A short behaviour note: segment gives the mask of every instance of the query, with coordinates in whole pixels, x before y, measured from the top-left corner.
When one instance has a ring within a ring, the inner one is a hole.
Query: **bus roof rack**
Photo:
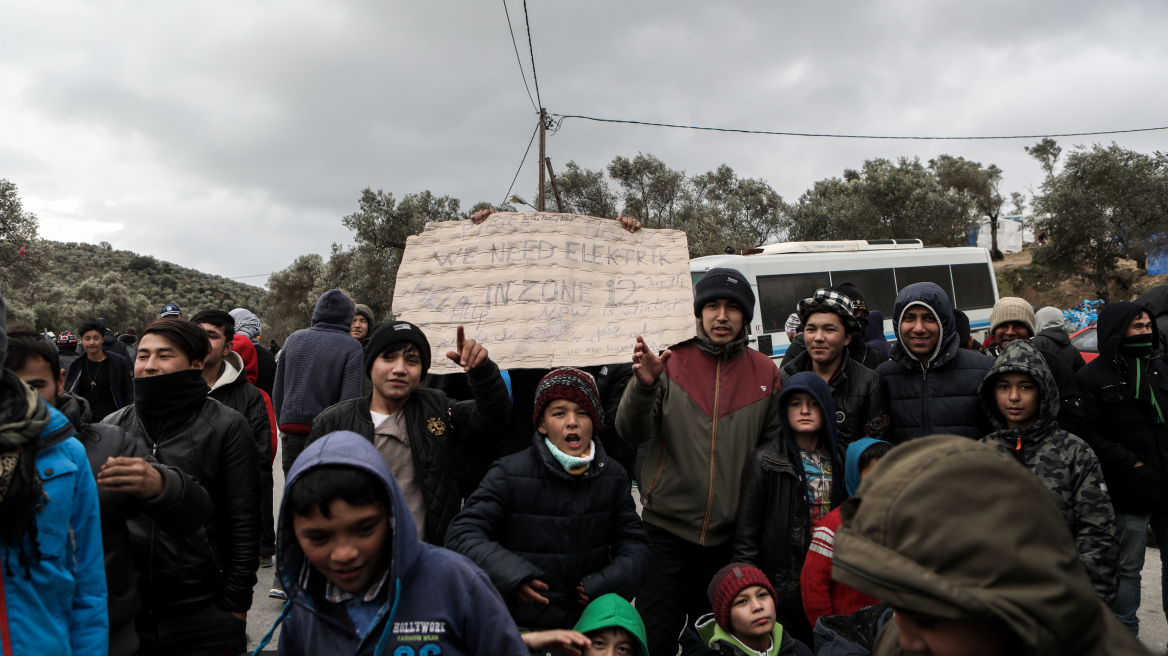
[[[758,249],[753,249],[745,254],[773,254],[829,252],[866,251],[886,250],[919,249],[924,248],[923,242],[918,239],[887,239],[883,240],[814,241],[792,242],[784,242],[766,245]]]

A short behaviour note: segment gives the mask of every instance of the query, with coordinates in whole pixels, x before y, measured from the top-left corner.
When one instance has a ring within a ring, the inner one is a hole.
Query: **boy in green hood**
[[[523,635],[525,645],[533,651],[541,652],[549,650],[574,656],[649,656],[644,624],[635,608],[618,594],[610,593],[599,597],[588,605],[572,631],[556,630],[532,632]]]

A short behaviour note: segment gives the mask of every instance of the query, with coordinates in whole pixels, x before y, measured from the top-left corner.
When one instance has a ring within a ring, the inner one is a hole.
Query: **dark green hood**
[[[836,531],[832,578],[900,609],[945,618],[991,622],[1006,627],[1020,640],[1024,653],[1032,656],[1126,654],[1148,653],[1097,596],[1062,515],[1050,493],[1034,474],[996,447],[955,435],[919,438],[895,447],[878,463],[854,497],[841,506],[842,526]]]
[[[1003,441],[1013,441],[1015,434],[1020,434],[1024,438],[1040,439],[1056,427],[1056,419],[1060,405],[1057,385],[1041,353],[1026,340],[1014,340],[1008,344],[995,360],[979,387],[978,394],[982,406],[997,431],[994,436]],[[1030,429],[1008,429],[1005,419],[997,405],[994,388],[998,376],[1006,373],[1023,373],[1034,379],[1038,385],[1040,398],[1039,419]]]
[[[613,627],[619,627],[631,633],[637,640],[640,651],[636,656],[648,656],[647,637],[643,621],[634,607],[625,599],[614,593],[601,596],[589,603],[573,630],[586,634],[590,632]]]

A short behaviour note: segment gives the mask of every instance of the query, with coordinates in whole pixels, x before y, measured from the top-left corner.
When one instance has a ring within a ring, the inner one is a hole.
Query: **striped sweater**
[[[880,602],[876,599],[865,595],[848,586],[832,580],[831,574],[835,531],[841,524],[840,508],[836,508],[824,517],[813,529],[811,542],[801,574],[800,583],[804,611],[813,628],[820,616],[848,615],[869,606]]]

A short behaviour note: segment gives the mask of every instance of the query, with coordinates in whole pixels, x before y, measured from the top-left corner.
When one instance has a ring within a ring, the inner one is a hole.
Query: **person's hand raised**
[[[474,225],[478,225],[485,221],[491,214],[495,213],[495,209],[491,207],[489,208],[479,210],[470,215],[469,219],[471,220]]]
[[[466,339],[464,333],[464,326],[458,325],[456,336],[456,345],[457,351],[448,351],[445,356],[456,363],[466,372],[476,368],[484,363],[488,357],[487,349],[483,345],[472,339]]]
[[[627,216],[622,212],[618,214],[617,220],[621,222],[623,228],[631,233],[635,232],[642,227],[641,222],[635,218]]]
[[[667,349],[659,356],[653,353],[645,343],[642,336],[637,336],[633,357],[633,372],[639,384],[645,387],[652,387],[664,372],[667,362],[672,355],[671,351]]]

